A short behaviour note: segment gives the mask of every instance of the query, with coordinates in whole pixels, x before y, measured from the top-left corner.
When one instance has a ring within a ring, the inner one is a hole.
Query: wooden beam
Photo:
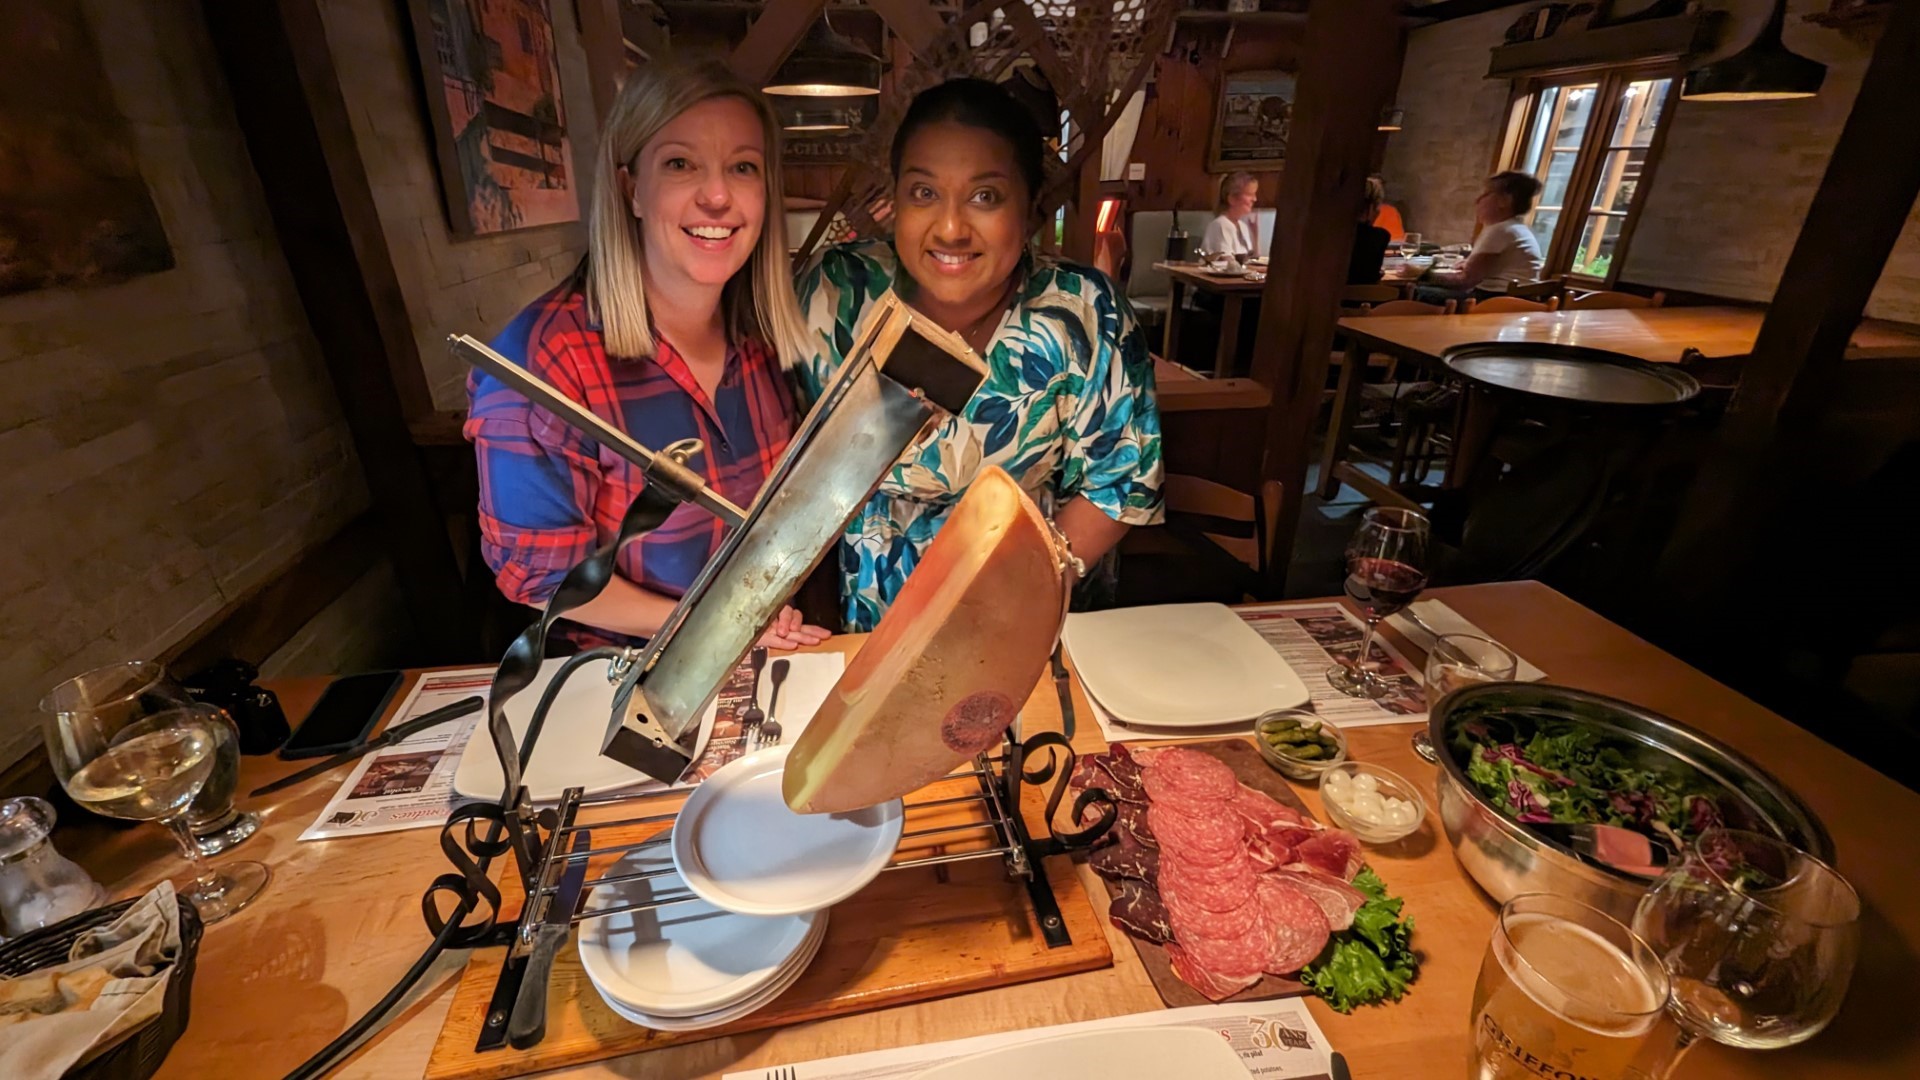
[[[765,85],[804,37],[812,25],[821,18],[826,0],[770,0],[751,25],[746,36],[729,56],[728,64],[738,76],[756,86]]]
[[[203,0],[202,10],[231,93],[235,113],[298,293],[322,352],[367,481],[411,616],[421,636],[419,663],[470,662],[478,653],[454,550],[421,457],[408,432],[408,417],[432,411],[411,325],[316,0]]]
[[[595,116],[604,118],[613,102],[625,72],[625,37],[619,0],[575,0],[575,13],[583,48],[586,55]]]
[[[882,19],[889,29],[916,57],[925,58],[928,50],[937,42],[946,29],[946,22],[927,0],[868,0],[868,4]]]
[[[1280,595],[1300,513],[1314,420],[1322,401],[1339,302],[1376,139],[1379,113],[1393,98],[1401,63],[1403,36],[1396,0],[1347,0],[1313,6],[1308,15],[1288,157],[1277,197],[1271,264],[1253,356],[1253,377],[1272,391],[1262,475],[1283,485],[1283,502],[1272,572],[1274,595]]]

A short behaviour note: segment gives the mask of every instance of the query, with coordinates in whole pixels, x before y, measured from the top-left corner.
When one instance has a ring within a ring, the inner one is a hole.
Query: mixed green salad
[[[1356,911],[1351,928],[1335,934],[1320,961],[1301,970],[1300,980],[1338,1012],[1347,1013],[1355,1006],[1400,999],[1418,973],[1419,957],[1410,947],[1413,919],[1401,916],[1402,899],[1388,896],[1384,884],[1371,868],[1363,868],[1350,883],[1364,894],[1367,901]]]
[[[1704,829],[1724,824],[1719,787],[1680,761],[1630,754],[1620,741],[1574,721],[1540,719],[1531,732],[1521,732],[1497,718],[1479,718],[1462,723],[1453,736],[1453,747],[1469,779],[1487,800],[1508,817],[1523,823],[1609,824],[1658,835],[1681,849]]]

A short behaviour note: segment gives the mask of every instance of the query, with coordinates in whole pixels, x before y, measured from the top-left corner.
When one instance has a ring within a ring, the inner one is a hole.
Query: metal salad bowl
[[[1705,782],[1721,789],[1720,807],[1728,825],[1774,835],[1829,863],[1833,861],[1832,839],[1812,811],[1778,780],[1737,752],[1698,731],[1643,707],[1589,692],[1535,683],[1475,683],[1447,694],[1430,713],[1429,734],[1438,757],[1437,801],[1445,832],[1462,867],[1498,903],[1525,892],[1546,892],[1583,901],[1628,922],[1651,881],[1582,858],[1564,843],[1507,816],[1486,799],[1466,774],[1466,762],[1452,741],[1463,725],[1477,721],[1502,722],[1527,731],[1544,720],[1571,721],[1593,727],[1637,761],[1664,771],[1690,767]]]

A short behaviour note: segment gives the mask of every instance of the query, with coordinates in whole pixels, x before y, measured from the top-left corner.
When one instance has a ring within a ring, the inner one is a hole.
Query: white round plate
[[[693,1031],[719,1026],[748,1015],[770,1004],[793,985],[806,971],[824,939],[824,917],[820,930],[811,937],[802,952],[794,958],[775,981],[746,999],[729,1006],[694,1016],[662,1016],[645,1012],[626,1005],[595,984],[604,1001],[613,1012],[631,1022],[657,1031]]]
[[[756,751],[725,765],[698,787],[677,816],[671,846],[675,867],[692,892],[717,907],[742,914],[784,915],[821,910],[853,895],[887,867],[902,833],[903,805],[898,799],[852,813],[797,814],[786,805],[781,788],[790,743]]]
[[[577,946],[584,969],[605,997],[653,1015],[673,1017],[697,1015],[730,1006],[752,996],[779,978],[824,922],[823,913],[769,917],[728,913],[698,899],[645,910],[626,911],[582,922]],[[595,888],[587,913],[686,891],[679,876],[669,872],[660,877]],[[614,865],[608,876],[651,870],[672,871],[665,852],[631,852]]]

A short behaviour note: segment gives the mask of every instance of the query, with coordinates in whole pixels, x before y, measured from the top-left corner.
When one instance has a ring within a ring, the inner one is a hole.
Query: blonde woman
[[[594,169],[587,254],[574,274],[519,313],[491,344],[650,447],[699,438],[705,451],[690,462],[711,487],[742,506],[752,501],[794,432],[797,416],[787,373],[806,331],[792,290],[782,202],[779,126],[764,97],[716,63],[645,68],[631,76],[602,124],[602,151]],[[546,603],[568,569],[612,536],[644,481],[636,468],[483,373],[470,379],[471,409],[465,431],[478,452],[483,553],[506,597],[529,606]],[[626,547],[617,563],[618,575],[596,599],[569,612],[562,632],[578,645],[625,642],[652,636],[722,541],[722,525],[704,511],[683,505],[659,528]],[[828,635],[787,607],[760,640],[775,649],[819,642]]]
[[[1238,171],[1230,174],[1222,181],[1216,208],[1218,216],[1205,228],[1201,247],[1210,254],[1230,254],[1243,261],[1258,254],[1260,249],[1257,220],[1254,215],[1259,185],[1258,179],[1248,172]]]

